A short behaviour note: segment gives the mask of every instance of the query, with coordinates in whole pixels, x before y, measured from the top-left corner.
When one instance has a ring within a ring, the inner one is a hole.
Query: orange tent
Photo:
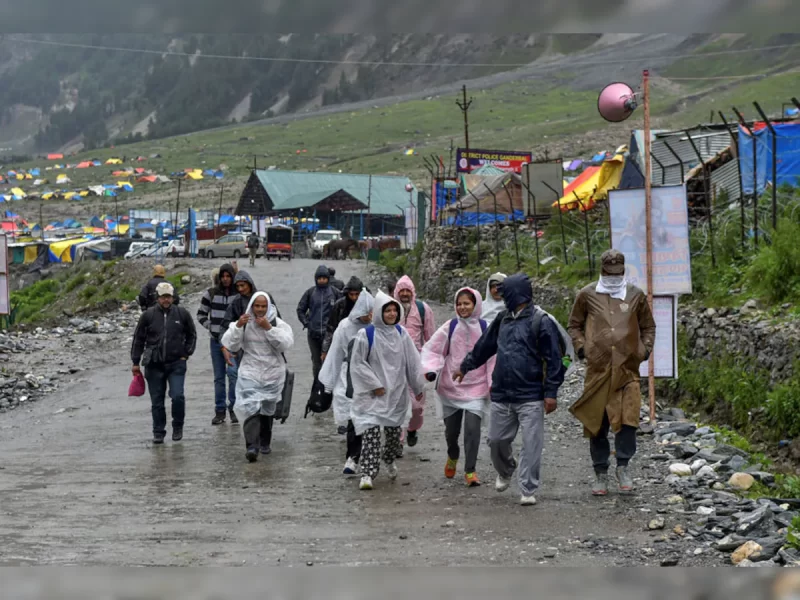
[[[62,159],[64,158],[63,154],[48,154],[47,157],[48,160],[57,160]]]
[[[92,167],[93,166],[91,162],[87,161],[85,161],[80,163],[75,167],[79,169],[80,169]]]
[[[156,182],[158,178],[154,175],[150,175],[148,176],[142,176],[137,179],[137,182]]]

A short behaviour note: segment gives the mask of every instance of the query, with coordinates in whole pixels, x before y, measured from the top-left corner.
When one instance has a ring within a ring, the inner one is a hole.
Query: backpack
[[[445,357],[449,355],[450,347],[450,342],[453,334],[458,323],[458,319],[455,318],[450,321],[449,328],[446,350],[444,355]],[[481,328],[482,333],[486,333],[485,332],[488,327],[488,324],[481,318],[479,321]]]
[[[306,418],[309,412],[318,413],[316,414],[322,413],[330,409],[333,399],[333,394],[325,391],[324,386],[318,379],[315,379],[311,389],[310,395],[305,409],[304,418]]]
[[[425,305],[422,301],[418,300],[415,300],[416,305],[420,314],[421,320],[424,329],[425,319],[425,313],[426,315]]]
[[[350,367],[355,338],[355,337],[349,342],[348,347],[346,361],[347,365],[346,380],[346,397],[352,399],[354,392],[350,371]],[[367,360],[369,357],[374,341],[375,328],[374,325],[370,324],[365,329],[368,341],[368,349]],[[402,329],[400,325],[396,324],[395,327],[402,336]]]
[[[247,248],[249,249],[258,248],[260,244],[260,238],[252,235],[248,237],[247,242]]]
[[[571,359],[567,353],[568,345],[559,327],[555,327],[558,334],[558,342],[562,363],[566,369],[571,363]],[[549,316],[546,312],[540,309],[536,309],[532,317],[532,326],[534,338],[538,341],[542,321],[545,316]]]

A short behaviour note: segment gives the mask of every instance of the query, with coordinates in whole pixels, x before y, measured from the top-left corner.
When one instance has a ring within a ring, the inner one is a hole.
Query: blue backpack
[[[347,362],[346,385],[346,398],[353,398],[353,393],[354,393],[350,371],[350,366],[355,338],[349,342],[346,362]],[[375,330],[375,326],[371,324],[365,328],[366,335],[368,340],[368,352],[367,357],[368,359],[374,342]],[[400,325],[396,323],[395,327],[402,336],[403,331]]]
[[[455,318],[450,321],[446,351],[444,355],[445,356],[449,355],[450,347],[450,342],[456,327],[459,319]],[[479,322],[481,327],[482,335],[488,327],[487,322],[480,318]]]

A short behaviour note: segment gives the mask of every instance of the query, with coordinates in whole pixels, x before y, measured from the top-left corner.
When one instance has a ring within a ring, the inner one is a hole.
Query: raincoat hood
[[[350,320],[355,322],[360,323],[359,318],[368,315],[373,309],[374,303],[374,299],[366,290],[362,290],[348,317]]]
[[[231,277],[232,281],[235,281],[236,273],[232,265],[227,263],[222,265],[219,269],[215,269],[216,273],[214,286],[222,287],[221,278],[222,273],[228,273]],[[230,287],[234,287],[233,282]],[[253,289],[255,290],[255,286]]]
[[[345,292],[352,291],[361,291],[365,288],[361,279],[355,276],[354,276],[349,279],[344,289]]]
[[[314,278],[316,284],[318,278],[323,277],[330,279],[331,275],[329,270],[325,265],[320,265],[316,270]],[[320,286],[317,284],[320,287],[326,287],[324,286]]]
[[[479,292],[478,291],[468,287],[464,287],[457,291],[454,297],[454,309],[456,312],[456,316],[459,321],[470,323],[477,322],[482,318],[483,301]],[[458,297],[463,292],[469,292],[475,297],[475,307],[471,316],[467,319],[462,319],[458,314],[457,309]]]
[[[395,329],[395,325],[402,323],[404,316],[403,304],[380,291],[379,291],[375,299],[373,311],[373,324],[377,330],[382,330],[389,331]],[[394,304],[397,306],[399,313],[399,321],[395,324],[385,324],[383,317],[383,308],[389,304]]]
[[[513,312],[519,306],[526,303],[530,304],[532,301],[532,292],[531,283],[529,278],[525,273],[520,273],[511,276],[505,279],[502,284],[502,288],[503,299],[507,309]]]
[[[487,282],[485,297],[482,313],[482,318],[490,324],[497,316],[501,312],[505,309],[505,304],[503,300],[495,300],[492,296],[490,290],[492,283],[496,282],[502,284],[507,277],[505,274],[499,272],[490,276]]]
[[[234,288],[238,282],[243,281],[249,283],[252,289],[253,296],[257,290],[254,281],[247,271],[241,270],[234,276]]]
[[[267,293],[262,291],[254,293],[250,299],[248,304],[246,313],[249,314],[254,321],[256,317],[253,310],[253,306],[256,299],[260,297],[265,297],[268,306],[266,316],[267,320],[274,324],[277,317],[277,310],[271,302]]]
[[[417,297],[415,287],[413,282],[406,274],[396,283],[393,296],[396,301],[400,302],[399,293],[403,290],[410,290],[412,295],[411,303],[413,304],[416,300]]]

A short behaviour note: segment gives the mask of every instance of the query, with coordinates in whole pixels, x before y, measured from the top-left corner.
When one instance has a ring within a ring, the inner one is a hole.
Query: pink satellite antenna
[[[610,122],[621,122],[629,118],[636,108],[637,104],[636,95],[630,86],[621,82],[616,82],[608,85],[600,92],[598,99],[598,111],[603,118]]]

